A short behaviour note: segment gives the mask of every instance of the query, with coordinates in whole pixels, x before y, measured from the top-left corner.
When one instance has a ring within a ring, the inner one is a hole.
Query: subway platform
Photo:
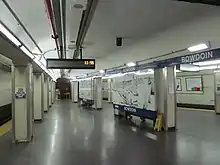
[[[79,108],[77,104],[74,104],[69,101],[58,101],[45,115],[45,120],[41,123],[35,123],[34,136],[33,141],[28,144],[15,144],[11,143],[12,135],[11,131],[0,137],[0,164],[3,165],[89,165],[177,165],[219,165],[220,161],[220,131],[219,129],[220,121],[219,117],[211,113],[198,113],[199,117],[195,118],[197,112],[191,111],[178,111],[178,128],[177,132],[159,133],[152,132],[150,128],[136,127],[135,125],[123,120],[115,119],[113,115],[112,105],[105,103],[103,111],[92,111]],[[191,125],[196,122],[200,122],[196,124],[192,128]],[[207,120],[201,120],[205,118]]]

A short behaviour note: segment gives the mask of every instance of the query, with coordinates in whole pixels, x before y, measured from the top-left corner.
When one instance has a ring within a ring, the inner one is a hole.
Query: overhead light
[[[21,44],[19,40],[12,34],[11,33],[7,28],[0,23],[0,32],[2,33],[11,41],[17,46],[20,46]]]
[[[116,73],[118,74],[106,75],[105,74],[105,78],[112,78],[124,76],[126,74],[120,73]]]
[[[209,66],[204,66],[200,67],[200,70],[206,70],[217,69],[219,67],[216,65],[213,65]]]
[[[34,60],[34,61],[37,65],[41,67],[43,65],[39,60],[35,59]]]
[[[188,48],[189,51],[192,52],[203,50],[209,48],[207,44],[202,43],[202,44],[195,45]]]
[[[195,65],[202,66],[209,65],[213,65],[220,64],[220,60],[211,60],[213,61],[208,61],[200,62],[192,63]]]
[[[200,69],[200,67],[195,65],[189,64],[181,64],[180,66],[180,70],[183,71],[187,71],[192,72],[201,70]]]
[[[152,69],[148,69],[148,70],[143,72],[139,71],[138,71],[134,74],[139,75],[149,75],[154,74],[154,70]]]
[[[98,71],[102,74],[106,72],[103,70]]]
[[[28,50],[27,49],[25,46],[21,46],[20,49],[27,55],[31,58],[34,59],[36,57]]]
[[[183,71],[177,70],[176,69],[176,73],[182,72]]]
[[[130,62],[126,64],[128,67],[136,66],[136,63],[132,62]]]
[[[46,66],[46,60],[43,58],[40,59],[40,60],[43,65]]]

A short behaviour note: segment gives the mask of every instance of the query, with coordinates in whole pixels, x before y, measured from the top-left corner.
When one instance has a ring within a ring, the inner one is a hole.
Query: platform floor
[[[0,164],[3,165],[190,165],[220,165],[220,116],[216,116],[212,113],[189,111],[178,111],[178,128],[177,132],[161,133],[153,133],[151,129],[135,127],[134,125],[123,120],[114,119],[112,112],[112,106],[105,102],[103,111],[80,110],[77,105],[67,101],[61,101],[54,105],[49,113],[45,114],[45,118],[44,122],[35,124],[34,138],[32,143],[28,144],[21,144],[17,145],[11,143],[11,134],[10,132],[0,137]]]

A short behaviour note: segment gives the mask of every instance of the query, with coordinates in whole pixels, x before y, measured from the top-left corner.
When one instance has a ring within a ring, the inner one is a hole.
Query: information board
[[[95,59],[47,59],[47,69],[95,69]]]

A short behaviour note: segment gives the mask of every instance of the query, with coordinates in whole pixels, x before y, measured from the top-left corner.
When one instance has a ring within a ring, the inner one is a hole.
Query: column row
[[[33,73],[32,63],[25,66],[12,66],[12,120],[13,142],[28,142],[32,139],[33,135],[33,124],[34,120],[37,121],[43,121],[44,117],[44,112],[48,112],[50,107],[55,100],[55,82],[50,79],[46,74],[40,73]]]

